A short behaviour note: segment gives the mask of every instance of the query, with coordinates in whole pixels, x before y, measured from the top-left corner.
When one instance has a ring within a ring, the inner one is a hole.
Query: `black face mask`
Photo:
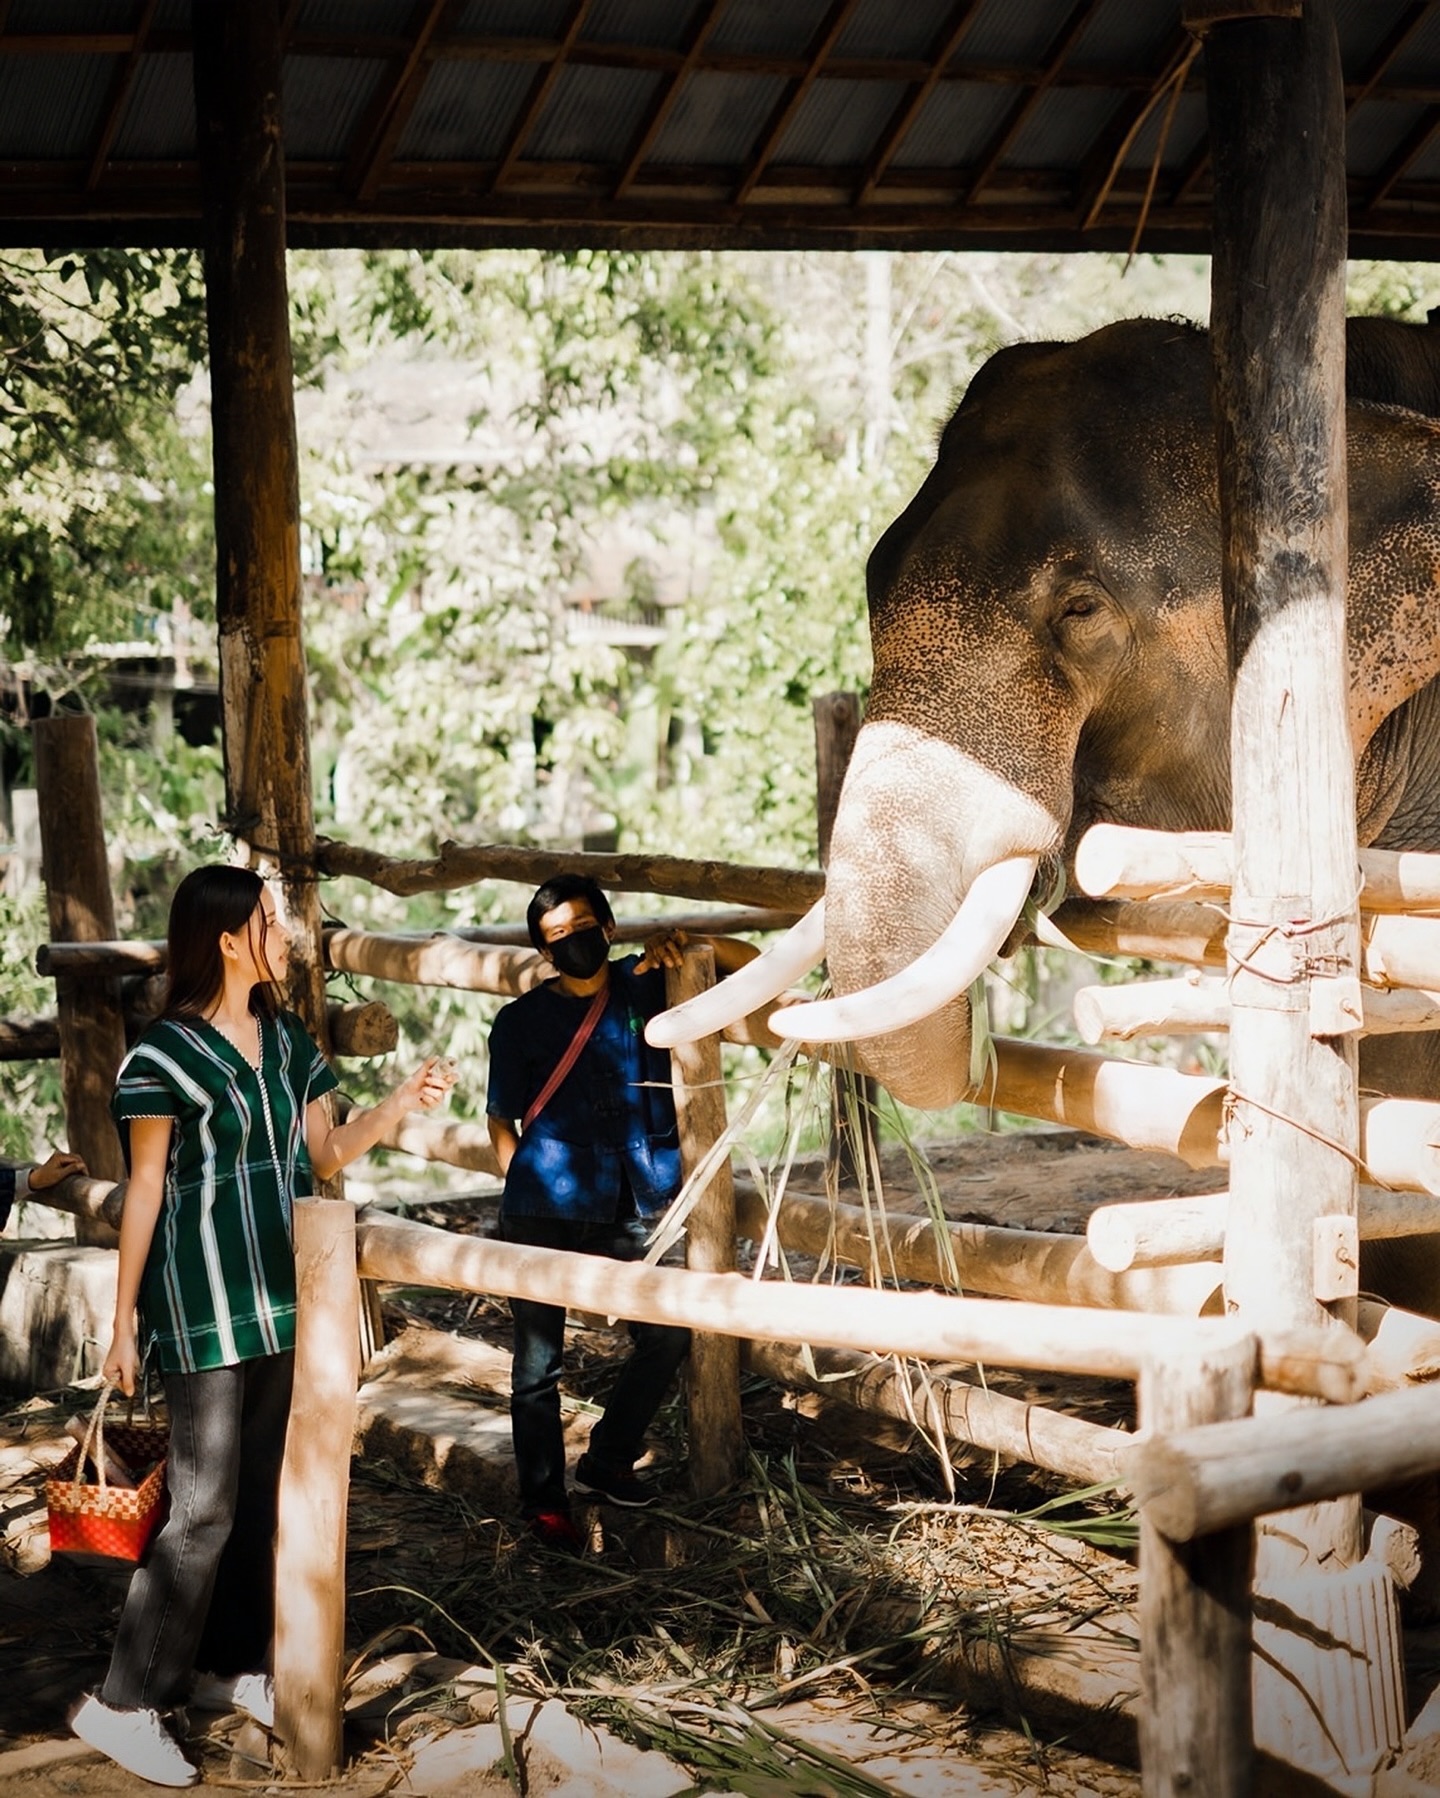
[[[597,974],[608,958],[610,945],[603,926],[595,925],[572,933],[547,945],[553,963],[562,974],[578,979],[588,979]]]

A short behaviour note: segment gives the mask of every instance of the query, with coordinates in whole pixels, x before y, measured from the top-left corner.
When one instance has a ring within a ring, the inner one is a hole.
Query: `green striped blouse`
[[[201,1019],[164,1019],[144,1033],[122,1065],[111,1107],[129,1160],[129,1121],[160,1116],[173,1119],[162,1207],[141,1281],[139,1306],[144,1334],[155,1341],[163,1371],[191,1372],[227,1366],[294,1347],[296,1293],[291,1224],[292,1199],[312,1190],[313,1177],[303,1135],[307,1103],[339,1084],[297,1016],[284,1013],[260,1024],[261,1064],[258,1070],[221,1034]]]

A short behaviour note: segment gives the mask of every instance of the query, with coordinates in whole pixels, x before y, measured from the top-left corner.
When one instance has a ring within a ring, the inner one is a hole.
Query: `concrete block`
[[[0,1241],[0,1387],[27,1394],[58,1389],[99,1372],[113,1326],[118,1258],[113,1250],[66,1242],[4,1241]]]

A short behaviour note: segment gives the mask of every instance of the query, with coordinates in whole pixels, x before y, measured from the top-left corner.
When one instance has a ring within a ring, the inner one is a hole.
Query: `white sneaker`
[[[213,1711],[243,1711],[264,1728],[273,1728],[275,1716],[273,1682],[271,1676],[260,1672],[248,1672],[227,1676],[219,1676],[203,1672],[196,1674],[188,1702],[197,1709]]]
[[[156,1710],[145,1708],[129,1710],[108,1706],[95,1694],[87,1694],[73,1710],[69,1720],[73,1734],[129,1772],[156,1784],[179,1788],[195,1784],[200,1776],[197,1768],[188,1759]]]

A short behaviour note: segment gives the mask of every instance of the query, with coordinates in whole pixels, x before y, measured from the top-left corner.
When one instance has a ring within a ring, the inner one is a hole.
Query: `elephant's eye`
[[[1098,605],[1092,595],[1085,594],[1074,594],[1066,600],[1061,614],[1062,618],[1086,618],[1095,614]]]

